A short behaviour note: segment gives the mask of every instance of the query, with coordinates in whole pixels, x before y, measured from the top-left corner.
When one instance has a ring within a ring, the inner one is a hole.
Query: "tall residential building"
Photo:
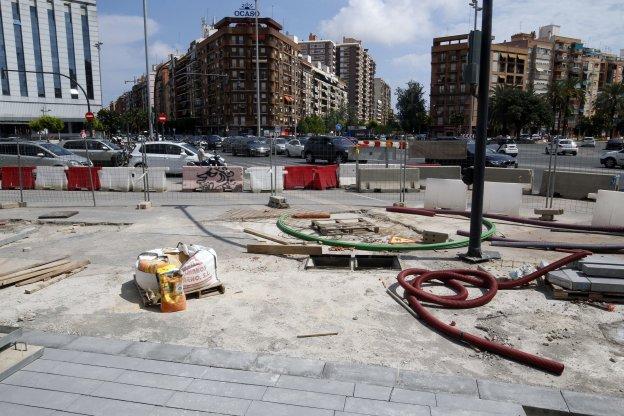
[[[97,112],[101,107],[101,91],[98,50],[96,46],[99,41],[96,0],[0,0],[0,121],[0,135],[5,136],[27,131],[27,122],[45,114],[58,117],[66,122],[66,132],[76,132],[83,128],[84,116],[87,111],[87,99],[77,84],[84,88],[93,112]],[[35,71],[50,72],[55,74],[42,74]],[[33,72],[12,72],[16,70]]]
[[[330,72],[334,73],[336,69],[336,44],[330,40],[319,40],[317,35],[310,33],[307,41],[299,42],[300,52],[303,56],[309,55],[311,58],[313,63],[320,63],[330,69]]]
[[[511,36],[511,40],[502,44],[522,48],[526,48],[528,53],[528,88],[532,88],[536,94],[547,94],[552,75],[553,42],[546,39],[537,39],[535,31],[529,34],[525,33],[519,33]]]
[[[331,71],[329,67],[313,62],[311,56],[303,56],[300,63],[301,67],[300,88],[298,97],[301,107],[298,111],[301,117],[313,115],[324,116],[333,111],[337,111],[347,105],[347,84]]]
[[[343,38],[343,42],[337,46],[336,74],[347,83],[348,89],[348,105],[350,114],[359,121],[367,122],[373,119],[373,80],[375,76],[376,69],[376,65],[369,53],[362,45],[362,41],[351,38]]]
[[[374,120],[383,125],[386,125],[390,119],[391,115],[391,88],[382,78],[374,78]]]

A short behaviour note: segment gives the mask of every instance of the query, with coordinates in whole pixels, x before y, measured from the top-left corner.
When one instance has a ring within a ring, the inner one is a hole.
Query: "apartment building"
[[[391,88],[382,78],[374,78],[374,120],[380,124],[385,125],[389,122],[392,113],[391,102]]]
[[[529,33],[519,33],[511,36],[511,41],[501,43],[504,45],[527,49],[528,59],[527,87],[534,90],[536,94],[547,94],[549,85],[552,75],[553,44],[550,40],[542,39],[538,39],[535,32]]]
[[[338,111],[347,105],[347,84],[332,72],[329,67],[313,62],[311,56],[303,56],[300,63],[301,69],[300,83],[301,87],[298,96],[301,102],[301,109],[298,111],[301,117],[313,115],[324,116],[333,111]]]
[[[334,73],[336,72],[336,44],[330,40],[320,40],[317,35],[310,33],[307,41],[299,42],[300,53],[304,56],[310,56],[313,63],[319,63],[329,68],[329,72]]]
[[[337,46],[336,74],[347,84],[348,90],[348,103],[349,111],[358,121],[367,122],[373,119],[373,82],[376,70],[376,65],[369,53],[368,49],[364,48],[361,41],[353,38],[343,38],[343,42]]]

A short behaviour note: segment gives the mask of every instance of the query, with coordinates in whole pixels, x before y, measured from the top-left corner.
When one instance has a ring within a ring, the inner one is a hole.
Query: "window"
[[[38,147],[33,145],[27,144],[20,144],[19,146],[20,150],[20,154],[24,156],[35,156],[35,157],[40,153],[46,154],[46,152]]]
[[[87,145],[88,150],[103,150],[104,148],[103,144],[102,143],[98,141],[94,141],[90,140],[91,141],[87,141],[88,147]]]
[[[59,54],[57,36],[57,32],[54,7],[52,0],[48,0],[47,7],[48,22],[50,37],[50,45],[52,60],[52,71],[57,74],[53,75],[55,98],[62,98],[61,76],[57,75],[60,71]]]
[[[2,13],[0,9],[0,70],[3,70],[0,74],[1,85],[2,89],[2,95],[10,95],[9,81],[8,77],[8,73],[4,72],[4,70],[8,68],[7,63],[6,51],[4,33]]]
[[[14,29],[15,40],[18,71],[26,71],[24,50],[22,34],[22,28],[20,11],[18,2],[12,2],[13,23]],[[20,92],[21,96],[28,97],[27,76],[26,72],[18,72],[18,75],[20,87]]]
[[[179,156],[180,154],[184,152],[184,151],[185,150],[180,147],[172,144],[169,144],[165,145],[161,145],[165,147],[165,150],[166,154],[171,155],[175,155]]]
[[[73,150],[76,149],[83,149],[84,147],[84,142],[78,141],[71,141],[73,142],[68,142],[63,145],[64,148],[67,149]],[[82,146],[81,144],[82,142]]]
[[[164,144],[149,144],[145,145],[146,150],[145,153],[148,154],[166,154],[166,148]]]
[[[5,144],[0,144],[0,154],[9,155],[17,155],[17,145],[14,143],[3,143]]]
[[[88,17],[87,6],[81,6],[81,14],[82,36],[83,40],[84,62],[86,81],[86,87],[87,95],[89,99],[94,99],[93,73],[92,68],[91,45]]]
[[[33,44],[35,59],[35,69],[38,71],[43,71],[43,67],[42,58],[40,34],[38,16],[38,11],[35,2],[30,7],[31,28],[32,32]],[[44,73],[38,73],[36,76],[38,97],[45,97]]]
[[[76,64],[75,51],[73,31],[73,25],[71,13],[71,5],[66,3],[65,8],[65,23],[66,33],[67,47],[69,70],[70,81],[71,89],[74,90],[78,88],[76,78],[77,75],[76,70]],[[78,94],[73,92],[72,91],[71,96],[72,99],[78,99]]]

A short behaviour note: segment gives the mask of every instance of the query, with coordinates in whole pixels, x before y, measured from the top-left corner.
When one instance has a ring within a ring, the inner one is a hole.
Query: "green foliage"
[[[585,92],[580,86],[578,80],[574,79],[567,79],[554,82],[549,85],[549,90],[547,94],[547,98],[553,112],[557,117],[557,125],[556,129],[559,134],[566,134],[568,123],[568,119],[572,116],[575,104],[579,106],[585,101]]]
[[[428,116],[425,107],[425,102],[423,90],[423,86],[419,83],[414,81],[409,81],[406,88],[397,88],[396,92],[397,100],[397,107],[398,111],[397,116],[401,126],[406,132],[419,133],[428,126],[429,122]]]
[[[604,128],[609,130],[610,137],[612,138],[615,131],[621,129],[622,120],[624,119],[624,83],[606,84],[598,95],[595,106],[596,108],[596,116],[600,118],[604,123]]]
[[[30,129],[33,131],[39,132],[47,129],[50,132],[58,133],[64,129],[64,122],[60,119],[56,117],[50,116],[43,116],[39,118],[31,121],[29,124]]]
[[[311,133],[312,134],[321,134],[326,132],[326,124],[325,120],[321,117],[317,115],[313,115],[311,116],[307,116],[300,120],[298,127],[298,132],[305,134]]]
[[[518,88],[498,85],[496,88],[490,102],[490,128],[494,131],[506,134],[514,132],[517,136],[526,128],[533,129],[537,129],[543,126],[552,124],[552,111],[547,101],[541,96],[536,95],[532,90],[524,91]]]
[[[143,131],[147,130],[149,125],[148,120],[147,110],[141,109],[133,109],[119,115],[121,128],[126,131],[129,131],[133,133],[139,133]]]
[[[101,129],[97,129],[103,131],[109,135],[115,134],[122,130],[122,117],[117,113],[104,108],[97,112],[97,119],[101,124]]]
[[[327,114],[326,114],[324,118],[325,126],[325,131],[335,131],[335,126],[340,123],[343,127],[343,132],[346,128],[347,124],[348,110],[346,106],[344,106],[337,110],[332,110]]]

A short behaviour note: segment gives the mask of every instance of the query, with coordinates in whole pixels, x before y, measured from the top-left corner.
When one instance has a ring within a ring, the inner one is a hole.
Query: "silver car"
[[[78,155],[85,157],[87,156],[87,149],[89,158],[92,162],[98,165],[109,166],[122,166],[125,161],[125,151],[111,141],[96,139],[70,139],[60,143],[60,146]]]
[[[305,144],[307,141],[307,137],[301,137],[303,138],[294,139],[290,140],[286,145],[286,157],[303,157],[303,152]]]
[[[94,166],[89,160],[81,156],[75,154],[55,144],[47,142],[27,141],[19,141],[19,156],[22,161],[18,162],[18,142],[16,141],[2,141],[0,144],[0,167],[9,166],[18,166],[19,162],[23,166],[66,166],[70,167],[79,166]]]

